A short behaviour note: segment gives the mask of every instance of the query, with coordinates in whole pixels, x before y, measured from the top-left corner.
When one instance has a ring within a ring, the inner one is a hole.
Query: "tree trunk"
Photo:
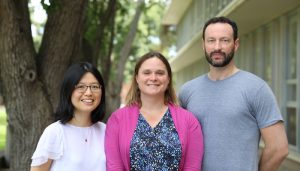
[[[10,167],[12,171],[16,171],[29,170],[30,157],[43,128],[49,123],[49,117],[52,110],[49,102],[46,97],[41,85],[42,85],[38,77],[36,66],[34,59],[35,54],[32,41],[29,36],[30,32],[29,15],[26,1],[19,2],[9,1],[1,1],[0,8],[1,14],[0,35],[1,39],[0,44],[0,48],[1,54],[0,59],[1,61],[0,66],[1,70],[0,74],[2,82],[2,91],[8,117],[7,121],[8,123],[8,150],[9,154],[8,158],[10,162]]]
[[[34,48],[31,33],[27,0],[20,0],[16,1],[10,0],[0,0],[0,7],[0,69],[1,91],[8,116],[8,128],[7,132],[8,136],[7,148],[9,156],[10,166],[10,171],[28,171],[30,166],[31,158],[32,154],[36,147],[37,142],[42,132],[52,119],[52,115],[54,106],[57,102],[59,87],[63,74],[70,63],[72,56],[76,54],[82,34],[82,21],[87,3],[87,0],[59,0],[61,6],[47,16],[50,18],[46,25],[41,51],[37,58]]]
[[[45,30],[41,47],[39,52],[38,59],[39,68],[41,80],[43,81],[46,91],[54,108],[57,106],[59,91],[60,83],[67,68],[72,62],[72,58],[76,56],[80,51],[81,43],[83,32],[83,21],[85,16],[87,4],[88,0],[56,0],[55,9],[48,11],[48,18],[47,22],[45,26]]]
[[[101,47],[101,44],[106,43],[110,44],[112,42],[105,42],[102,40],[109,40],[103,38],[109,35],[105,35],[105,29],[106,31],[109,27],[109,26],[114,24],[114,18],[116,11],[116,4],[117,6],[116,0],[109,0],[106,10],[99,16],[99,23],[100,23],[97,30],[95,34],[96,38],[95,42],[93,46],[93,54],[94,64],[98,64],[98,60],[100,55],[101,49],[104,50],[107,50],[99,47]],[[107,52],[109,52],[108,50],[101,54],[104,56],[109,56],[112,54]],[[105,73],[103,77],[106,77],[108,76]],[[108,71],[104,69],[104,71],[102,72]],[[102,66],[106,66],[108,65],[104,65]],[[105,78],[103,79],[106,80]]]
[[[115,110],[120,107],[120,93],[122,88],[122,84],[124,79],[124,75],[125,65],[130,53],[130,52],[136,33],[139,19],[141,15],[142,11],[144,7],[144,0],[139,0],[137,4],[138,4],[136,10],[135,15],[131,23],[130,28],[122,48],[119,55],[120,58],[119,58],[116,70],[116,78],[114,79],[109,79],[108,94],[109,95],[107,104],[108,103],[109,104],[107,109],[107,113],[110,114]]]
[[[85,38],[82,41],[82,50],[83,58],[87,60],[96,66],[100,66],[101,72],[105,85],[107,86],[110,73],[111,61],[111,56],[113,51],[114,43],[113,43],[115,36],[115,29],[114,31],[115,21],[116,9],[118,4],[116,0],[105,0],[100,3],[95,1],[89,4],[89,10],[92,10],[88,13],[93,13],[93,15],[87,15],[86,21],[86,25],[85,32],[90,35],[88,27],[91,25],[96,28],[93,34],[92,41]]]

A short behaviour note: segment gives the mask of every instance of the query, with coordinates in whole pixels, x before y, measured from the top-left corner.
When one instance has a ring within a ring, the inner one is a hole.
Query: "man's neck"
[[[223,80],[233,75],[240,70],[234,65],[228,65],[224,67],[216,67],[210,66],[210,70],[208,74],[209,79],[213,80],[214,81]]]

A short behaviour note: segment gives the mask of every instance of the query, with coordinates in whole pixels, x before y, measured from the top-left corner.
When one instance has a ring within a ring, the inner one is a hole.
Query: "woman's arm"
[[[41,165],[37,166],[32,166],[30,170],[31,171],[49,171],[50,170],[50,166],[51,166],[53,160],[49,159],[47,159],[49,160],[45,163]]]
[[[109,171],[121,171],[125,170],[125,168],[123,164],[121,155],[120,151],[119,136],[119,125],[117,117],[116,118],[113,114],[108,121],[106,125],[105,139],[105,143],[106,163],[106,170]]]
[[[186,149],[185,161],[183,171],[201,171],[202,160],[204,151],[203,136],[202,132],[201,127],[198,121],[195,117],[191,117],[189,121],[188,132],[187,142]]]

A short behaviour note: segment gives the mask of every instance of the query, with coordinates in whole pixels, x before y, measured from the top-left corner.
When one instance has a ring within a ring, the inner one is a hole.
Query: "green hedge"
[[[1,150],[5,148],[6,136],[6,124],[7,126],[6,113],[5,108],[0,106],[0,150]]]

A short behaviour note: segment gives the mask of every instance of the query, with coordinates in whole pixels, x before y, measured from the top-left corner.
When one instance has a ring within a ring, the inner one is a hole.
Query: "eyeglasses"
[[[100,92],[101,88],[101,85],[97,84],[87,85],[83,84],[79,84],[75,86],[75,90],[81,93],[82,93],[86,92],[88,87],[89,87],[92,92],[95,93]]]

